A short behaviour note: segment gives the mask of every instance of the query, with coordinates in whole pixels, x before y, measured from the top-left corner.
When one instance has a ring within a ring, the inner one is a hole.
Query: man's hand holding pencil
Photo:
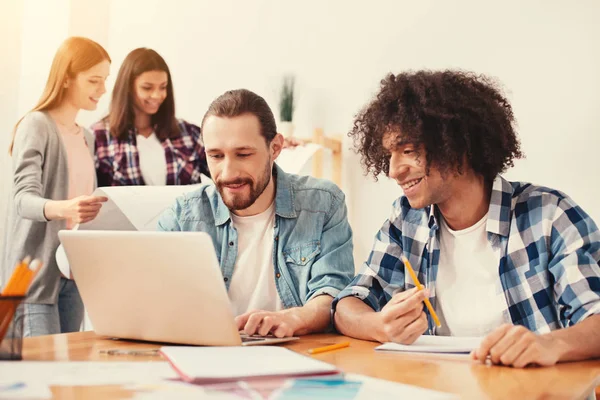
[[[424,311],[423,302],[429,296],[428,289],[420,290],[416,288],[403,291],[394,295],[388,303],[382,309],[378,316],[381,319],[378,325],[381,329],[378,333],[378,340],[383,343],[386,342],[394,342],[408,345],[413,343],[421,334],[427,331],[428,327],[427,317]]]

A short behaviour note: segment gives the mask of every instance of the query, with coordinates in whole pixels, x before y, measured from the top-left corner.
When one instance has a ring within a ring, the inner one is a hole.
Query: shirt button
[[[233,240],[232,242],[231,240],[229,243],[229,246],[233,246],[234,244]]]
[[[276,236],[275,239],[275,241],[278,241],[278,236]]]
[[[276,276],[278,278],[280,278],[281,275],[279,274],[281,273],[277,273]]]
[[[228,280],[228,278],[226,277],[224,277],[224,282],[227,282]]]

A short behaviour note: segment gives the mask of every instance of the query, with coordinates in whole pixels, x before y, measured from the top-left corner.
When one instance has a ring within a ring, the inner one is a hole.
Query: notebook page
[[[428,353],[469,353],[474,349],[478,348],[483,338],[479,337],[463,337],[441,336],[421,335],[412,345],[406,345],[395,343],[386,343],[376,348],[376,350],[387,351],[413,352]]]

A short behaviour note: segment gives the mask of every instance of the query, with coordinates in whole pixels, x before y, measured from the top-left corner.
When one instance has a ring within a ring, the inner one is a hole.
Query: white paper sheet
[[[0,385],[21,382],[28,384],[55,386],[78,386],[130,384],[139,383],[151,383],[168,379],[178,379],[177,375],[167,362],[160,361],[154,362],[127,362],[123,361],[77,362],[21,361],[17,362],[11,361],[9,362],[0,362]]]
[[[343,395],[345,400],[399,399],[449,400],[459,398],[456,395],[422,388],[415,386],[378,379],[356,374],[348,374],[341,377],[337,375],[332,377],[314,378],[307,378],[312,381],[319,382],[342,379],[352,384],[358,382],[360,386],[357,393],[347,389],[339,389],[325,385],[320,389],[302,387],[294,388],[295,379],[268,379],[264,381],[239,381],[223,384],[204,386],[175,382],[165,382],[160,384],[134,385],[127,387],[137,392],[134,399],[147,400],[173,398],[202,398],[218,400],[253,399],[285,400],[310,398],[321,399],[339,399]]]
[[[197,190],[202,184],[175,186],[126,186],[104,187],[96,189],[92,195],[97,196],[106,196],[109,200],[103,204],[97,217],[92,221],[79,225],[73,229],[86,230],[100,230],[151,231],[156,230],[158,221],[163,212],[169,207],[174,204],[176,199],[186,193]],[[59,269],[64,276],[70,277],[70,270],[68,260],[61,244],[56,251],[56,259]]]
[[[404,345],[396,343],[386,343],[376,348],[376,350],[385,351],[415,352],[420,353],[469,353],[474,349],[478,348],[483,338],[479,337],[463,337],[441,336],[421,335],[412,345]]]
[[[20,381],[12,383],[0,383],[0,399],[45,399],[52,398],[52,393],[50,389],[47,385],[31,382],[27,383]]]
[[[166,346],[161,348],[161,352],[178,370],[186,380],[235,380],[250,377],[275,376],[289,376],[309,374],[336,373],[336,366],[308,357],[304,356],[282,347],[271,346],[231,347],[214,347]]]
[[[423,399],[432,400],[455,399],[459,397],[453,394],[430,390],[415,386],[368,377],[363,375],[352,374],[348,374],[344,377],[348,380],[354,380],[363,382],[363,386],[354,400],[390,399]]]
[[[276,161],[279,167],[283,169],[286,172],[295,174],[299,174],[310,159],[322,146],[313,143],[309,143],[304,145],[291,148],[286,148],[282,150]]]
[[[195,185],[175,186],[121,186],[97,188],[94,192],[93,196],[106,196],[109,200],[103,204],[98,216],[92,221],[79,225],[78,229],[83,230],[128,230],[151,231],[156,230],[156,225],[161,214],[174,203],[176,199],[186,193],[197,190],[202,184]]]
[[[238,398],[235,392],[221,392],[214,390],[206,390],[201,386],[176,381],[177,375],[168,363],[160,361],[154,362],[34,362],[22,361],[20,362],[0,362],[0,398],[49,398],[52,394],[47,386],[73,386],[122,385],[126,388],[138,391],[135,398],[206,398],[223,400]],[[319,370],[324,366],[335,370],[334,366],[295,353],[283,348],[265,346],[250,348],[206,348],[194,347],[200,350],[205,349],[214,351],[204,353],[208,358],[197,359],[198,351],[191,360],[196,368],[203,365],[207,370],[217,370],[234,375],[243,369],[255,376],[266,368],[279,372]],[[354,400],[364,400],[378,398],[413,398],[439,400],[456,398],[453,395],[412,386],[368,377],[362,375],[349,374],[344,377],[349,381],[358,381],[364,383]],[[23,387],[17,390],[2,392],[2,386],[16,382],[23,383]],[[276,399],[282,391],[274,388],[271,398]],[[282,388],[293,384],[293,379],[282,381]],[[239,358],[237,351],[244,351],[243,357]],[[239,391],[240,395],[252,393]],[[273,385],[270,380],[267,385]],[[6,395],[11,392],[11,396]]]

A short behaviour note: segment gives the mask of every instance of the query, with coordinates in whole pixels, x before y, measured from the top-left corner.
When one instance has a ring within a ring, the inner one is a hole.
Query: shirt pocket
[[[321,251],[321,246],[319,241],[314,241],[316,242],[311,242],[298,246],[291,247],[283,250],[283,254],[286,264],[291,267],[309,268],[313,263],[315,259]]]

